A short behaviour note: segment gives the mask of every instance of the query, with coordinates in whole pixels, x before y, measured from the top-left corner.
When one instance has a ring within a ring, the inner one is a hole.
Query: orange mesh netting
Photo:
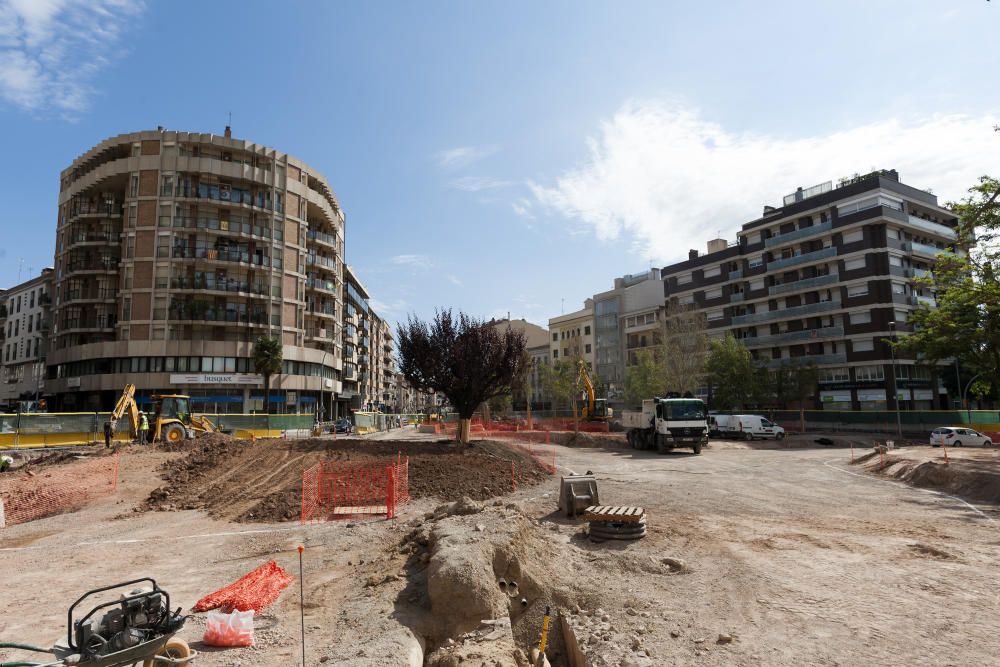
[[[5,473],[0,481],[0,496],[3,511],[0,515],[0,527],[23,523],[80,507],[92,499],[113,493],[117,487],[119,456],[115,455],[91,457],[81,461],[60,462],[44,465],[33,465],[16,472]]]
[[[253,610],[259,613],[271,605],[278,597],[281,591],[292,583],[293,577],[273,560],[247,574],[228,586],[202,598],[194,605],[193,610],[198,612],[218,608],[243,611]]]

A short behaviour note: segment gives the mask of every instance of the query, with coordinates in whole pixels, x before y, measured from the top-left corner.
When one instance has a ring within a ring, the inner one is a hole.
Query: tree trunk
[[[572,406],[574,423],[574,432],[579,432],[579,420],[577,406],[577,401],[575,397],[572,402]]]
[[[459,438],[459,442],[462,444],[469,444],[470,440],[471,418],[460,418],[460,427],[458,432]]]
[[[804,409],[804,407],[800,401],[799,411],[800,413],[800,433],[805,433],[806,431]]]
[[[533,423],[531,411],[531,403],[530,399],[527,403],[527,426],[528,430],[533,430]]]

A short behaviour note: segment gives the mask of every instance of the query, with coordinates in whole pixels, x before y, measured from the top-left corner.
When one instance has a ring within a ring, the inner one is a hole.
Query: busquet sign
[[[201,374],[170,374],[170,384],[181,385],[212,384],[215,385],[263,385],[263,379],[261,375],[249,374],[224,373],[222,374],[205,373]]]

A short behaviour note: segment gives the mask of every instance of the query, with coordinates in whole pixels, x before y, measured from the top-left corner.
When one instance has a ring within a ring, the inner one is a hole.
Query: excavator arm
[[[139,424],[138,408],[134,398],[135,392],[135,386],[132,384],[126,384],[111,415],[112,429],[116,428],[119,421],[123,416],[128,416],[132,435],[138,434]]]
[[[586,362],[581,359],[578,363],[579,368],[578,385],[582,383],[587,395],[587,405],[584,414],[584,419],[589,419],[594,416],[596,408],[596,398],[594,386],[587,370]]]

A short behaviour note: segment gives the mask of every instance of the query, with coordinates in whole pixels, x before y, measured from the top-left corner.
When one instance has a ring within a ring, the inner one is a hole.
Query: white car
[[[955,447],[973,445],[977,445],[987,447],[993,444],[991,438],[972,429],[960,427],[943,427],[934,430],[931,434],[930,439],[930,445],[934,447],[938,447],[943,445]]]

